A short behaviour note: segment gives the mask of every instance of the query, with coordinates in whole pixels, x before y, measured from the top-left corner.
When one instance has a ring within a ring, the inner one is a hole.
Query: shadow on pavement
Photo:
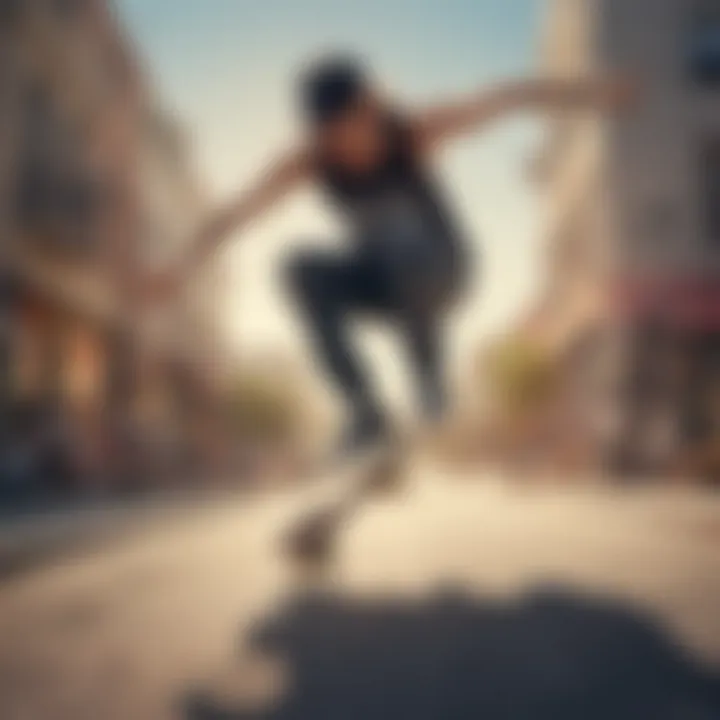
[[[186,720],[365,720],[406,719],[559,720],[715,720],[720,719],[720,677],[695,665],[651,620],[615,603],[576,596],[563,591],[539,592],[515,604],[481,601],[459,593],[444,593],[418,603],[397,599],[360,601],[332,595],[298,598],[257,629],[252,648],[282,659],[290,671],[290,682],[285,694],[263,711],[223,706],[217,698],[196,696],[185,703]]]

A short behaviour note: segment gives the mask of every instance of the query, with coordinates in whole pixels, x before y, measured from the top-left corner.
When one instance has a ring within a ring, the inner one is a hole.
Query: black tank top
[[[417,157],[410,127],[403,119],[396,116],[388,116],[385,122],[388,144],[384,160],[369,172],[355,173],[338,166],[320,156],[318,160],[318,176],[331,200],[350,223],[359,242],[371,242],[378,240],[386,243],[405,238],[424,238],[447,248],[460,250],[460,236],[448,210],[430,174]]]

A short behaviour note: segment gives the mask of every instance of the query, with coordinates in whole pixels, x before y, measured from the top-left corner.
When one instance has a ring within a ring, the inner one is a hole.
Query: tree
[[[229,391],[228,406],[230,421],[235,431],[246,441],[260,444],[290,446],[299,439],[303,430],[306,405],[299,381],[292,373],[273,372],[260,367],[245,367],[238,374]]]
[[[515,417],[530,414],[542,406],[552,395],[557,385],[557,370],[551,359],[532,343],[521,339],[510,338],[502,341],[492,346],[482,359],[481,368],[483,379],[490,391],[493,408],[497,415]]]

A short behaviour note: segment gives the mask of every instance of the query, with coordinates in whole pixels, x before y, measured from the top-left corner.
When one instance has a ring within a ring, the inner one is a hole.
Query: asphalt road
[[[368,503],[343,531],[335,564],[327,576],[314,582],[299,577],[278,551],[279,539],[309,499],[294,492],[205,506],[155,524],[146,522],[109,542],[88,542],[50,563],[8,578],[0,586],[0,717],[4,720],[180,720],[420,718],[676,720],[718,720],[720,714],[720,496],[684,489],[622,491],[512,487],[490,478],[443,478],[425,472],[403,493]]]

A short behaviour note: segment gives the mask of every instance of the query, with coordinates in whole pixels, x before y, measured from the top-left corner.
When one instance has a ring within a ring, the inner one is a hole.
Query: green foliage
[[[246,440],[271,443],[290,443],[298,437],[303,425],[303,400],[299,385],[294,377],[281,373],[265,371],[261,368],[250,368],[241,371],[233,384],[229,394],[228,405],[230,420],[236,432]]]
[[[550,359],[531,343],[516,339],[506,339],[492,347],[483,358],[482,369],[483,378],[490,389],[497,410],[513,415],[532,411],[541,405],[552,393],[556,385],[556,369]]]

